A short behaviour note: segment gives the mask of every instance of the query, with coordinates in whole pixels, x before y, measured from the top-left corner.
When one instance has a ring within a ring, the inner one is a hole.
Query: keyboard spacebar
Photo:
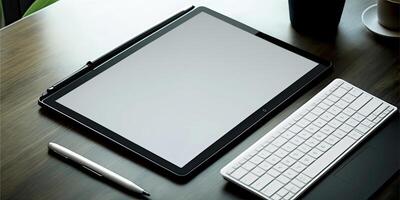
[[[356,141],[348,137],[343,138],[343,139],[330,149],[313,163],[304,170],[304,173],[310,177],[314,178],[316,176],[323,170],[339,156],[351,146],[351,145]]]

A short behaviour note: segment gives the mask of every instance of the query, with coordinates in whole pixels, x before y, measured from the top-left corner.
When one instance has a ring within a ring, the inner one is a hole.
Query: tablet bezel
[[[178,176],[187,176],[202,164],[237,138],[247,132],[251,128],[260,123],[261,120],[270,114],[285,102],[291,98],[311,82],[332,67],[331,63],[323,60],[313,55],[254,29],[230,18],[204,7],[199,7],[154,33],[123,51],[109,60],[101,64],[92,70],[42,100],[41,104],[71,119],[101,135],[131,151]],[[66,107],[56,102],[57,99],[94,77],[143,47],[201,12],[203,12],[215,17],[256,36],[275,44],[290,51],[305,57],[319,64],[303,76],[240,123],[234,127],[227,133],[198,155],[183,167],[179,167],[146,149],[93,121]]]

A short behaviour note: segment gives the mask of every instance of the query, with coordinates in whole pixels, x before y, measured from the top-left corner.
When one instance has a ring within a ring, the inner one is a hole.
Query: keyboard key
[[[304,143],[298,147],[298,150],[303,151],[301,152],[306,153],[311,150],[311,147]]]
[[[257,154],[259,152],[257,150],[253,150],[249,152],[249,155],[253,156]]]
[[[239,179],[245,175],[248,171],[243,168],[239,167],[241,168],[236,169],[231,175],[233,178],[238,179]]]
[[[385,110],[387,110],[385,109],[389,106],[385,103],[381,104],[373,113],[374,115],[378,115]]]
[[[244,156],[246,160],[247,159],[249,159],[253,156],[250,154],[248,154]]]
[[[333,145],[339,141],[339,137],[338,139],[337,137],[333,135],[329,135],[325,140],[325,142],[326,142],[331,145]]]
[[[281,196],[286,196],[284,195],[288,194],[289,191],[283,188],[281,189],[276,193]]]
[[[243,159],[245,158],[241,159],[237,162],[241,165],[244,164],[247,160],[248,159]]]
[[[319,141],[313,138],[309,138],[306,142],[305,140],[305,144],[311,147],[315,147],[319,142]]]
[[[317,149],[313,149],[307,154],[316,159],[323,154],[323,152]]]
[[[350,126],[346,124],[343,124],[340,128],[341,130],[347,133],[349,133],[353,128]]]
[[[340,88],[336,89],[333,93],[334,96],[335,94],[335,96],[340,98],[345,94],[348,92],[346,90],[342,88]]]
[[[232,167],[228,167],[226,171],[227,174],[230,174],[236,169]]]
[[[345,123],[353,127],[357,126],[359,122],[356,120],[352,118],[349,118]]]
[[[314,177],[316,176],[323,170],[334,160],[350,147],[355,141],[355,140],[354,140],[347,137],[344,138],[323,155],[312,164],[305,169],[303,173],[308,176],[310,177]]]
[[[264,159],[271,155],[272,154],[264,150],[261,150],[257,155],[262,158]]]
[[[273,168],[272,168],[266,172],[273,177],[276,177],[280,175],[280,172],[279,172]]]
[[[280,160],[280,158],[275,155],[272,155],[265,160],[272,164],[274,165],[275,164],[279,162]]]
[[[281,183],[286,184],[290,182],[290,179],[285,176],[283,174],[281,175],[277,178],[276,179],[281,182]]]
[[[345,95],[344,95],[342,99],[347,102],[350,103],[356,98],[356,97],[349,93]]]
[[[332,146],[330,145],[329,144],[325,142],[321,142],[321,143],[317,145],[317,148],[320,150],[325,152],[326,151]]]
[[[372,114],[367,117],[368,120],[372,121],[378,116],[376,115],[372,113]]]
[[[302,137],[296,136],[290,140],[290,142],[298,146],[299,145],[304,142],[304,139],[300,138]]]
[[[331,106],[326,104],[327,103],[322,102],[317,106],[319,107],[323,109],[324,110],[326,110]],[[332,103],[333,105],[333,102]]]
[[[307,184],[310,180],[311,182],[311,178],[303,174],[299,174],[296,178],[298,180],[299,180],[305,184]]]
[[[363,121],[363,120],[366,118],[358,113],[356,113],[351,117],[354,119],[358,121],[359,122]]]
[[[315,159],[308,155],[304,155],[299,161],[304,164],[306,165],[310,165]]]
[[[336,119],[339,121],[344,122],[349,118],[349,116],[343,113],[338,114],[335,118]]]
[[[320,118],[317,119],[312,123],[318,127],[322,127],[328,122]]]
[[[363,124],[363,125],[371,128],[371,127],[375,125],[376,124],[367,119],[364,120],[360,123]]]
[[[328,109],[328,113],[329,112],[334,115],[338,115],[341,111],[341,109],[334,105],[332,106]]]
[[[322,103],[327,104],[325,105],[331,106],[335,103],[334,102],[328,99],[325,99],[325,101],[324,99]]]
[[[336,129],[328,125],[325,125],[322,129],[321,127],[321,132],[322,132],[328,135],[332,133],[332,132]]]
[[[263,147],[262,145],[258,145],[255,149],[256,151],[254,152],[257,153],[264,148]],[[253,154],[255,155],[257,154]]]
[[[293,193],[289,192],[285,197],[284,195],[284,200],[288,200],[293,199],[291,198],[295,195]]]
[[[311,112],[316,115],[318,116],[322,114],[324,111],[324,110],[318,107],[315,107]]]
[[[259,164],[264,160],[264,159],[256,155],[254,157],[250,159],[251,162],[258,165]]]
[[[295,124],[296,122],[297,121],[293,119],[289,119],[287,122],[287,123],[289,126],[289,127]]]
[[[353,115],[356,111],[353,109],[348,107],[344,109],[343,112],[344,113],[349,116]]]
[[[259,177],[263,175],[266,171],[262,169],[262,168],[257,166],[257,167],[254,168],[251,172],[254,174]]]
[[[339,129],[338,129],[334,131],[332,135],[334,135],[339,138],[344,138],[342,137],[346,136],[346,133],[343,131]]]
[[[327,135],[321,132],[316,132],[318,133],[314,134],[313,138],[317,139],[318,141],[322,141],[323,139],[327,137]]]
[[[273,200],[281,200],[282,197],[276,193],[271,197],[269,197]]]
[[[264,174],[263,176],[256,181],[251,185],[254,189],[259,191],[260,190],[263,188],[273,180],[275,179],[271,176],[267,174]]]
[[[297,172],[299,173],[305,169],[306,167],[307,166],[301,163],[302,162],[299,162],[295,163],[292,167],[291,165],[291,169],[292,169]]]
[[[249,171],[250,170],[251,170],[257,165],[249,161],[247,162],[243,165],[241,166],[244,168]]]
[[[288,139],[288,140],[292,138],[295,134],[290,131],[287,131],[283,133],[282,136],[283,137],[286,139]]]
[[[297,133],[301,131],[302,129],[302,128],[296,125],[293,125],[289,130],[294,133]]]
[[[288,156],[284,158],[284,160],[283,158],[281,162],[287,166],[291,166],[292,165],[297,161],[289,156]]]
[[[270,137],[276,138],[280,136],[281,133],[278,131],[274,131],[269,133]],[[284,128],[285,131],[287,128]]]
[[[336,106],[341,109],[343,109],[350,104],[342,100],[339,100],[339,101],[335,103],[335,107]]]
[[[311,124],[305,128],[305,130],[311,133],[314,133],[318,131],[320,129],[318,127],[312,124]]]
[[[355,110],[358,110],[366,104],[372,97],[364,93],[362,93],[361,96],[360,96],[348,106],[351,108]]]
[[[310,124],[311,122],[303,118],[297,122],[297,125],[303,128]]]
[[[281,137],[278,138],[273,141],[273,144],[278,147],[282,146],[283,144],[287,142],[287,140],[285,138]]]
[[[272,135],[267,135],[267,137],[263,138],[263,141],[265,145],[264,146],[272,142],[275,138],[273,137],[270,136]]]
[[[335,119],[332,119],[328,124],[334,128],[336,129],[337,128],[343,123]]]
[[[279,149],[273,154],[281,158],[284,158],[288,153],[288,152],[281,148],[282,149]]]
[[[284,187],[284,188],[292,192],[292,193],[296,193],[301,189],[299,187],[291,183],[290,183],[288,184]]]
[[[349,84],[344,83],[344,85],[343,83],[340,87],[346,90],[347,91],[351,90],[351,89],[354,87]]]
[[[258,166],[264,170],[269,170],[272,166],[273,165],[269,163],[265,161],[263,162]]]
[[[355,140],[357,140],[362,137],[362,134],[358,133],[360,132],[355,131],[351,131],[349,134],[349,136]]]
[[[348,92],[350,93],[348,94],[351,94],[356,97],[357,97],[362,94],[362,91],[356,88],[354,88]]]
[[[276,164],[273,168],[279,172],[281,173],[285,171],[287,168],[287,166],[281,163],[277,163],[279,164]]]
[[[358,112],[360,114],[364,116],[367,116],[372,113],[375,109],[379,107],[382,103],[380,100],[374,98],[361,108]]]
[[[285,186],[282,183],[276,180],[272,181],[269,185],[268,183],[268,187],[265,187],[261,192],[267,196],[271,196],[276,192],[282,187]]]
[[[329,121],[335,117],[334,115],[328,112],[326,112],[320,116],[321,118],[327,121]]]
[[[292,179],[296,176],[297,176],[298,173],[293,170],[289,168],[289,169],[286,170],[283,174],[287,177],[291,179]]]
[[[364,134],[368,132],[369,129],[370,128],[362,124],[359,124],[355,129]]]
[[[304,154],[304,153],[296,149],[297,150],[295,150],[289,154],[291,157],[297,160],[301,158]]]
[[[297,148],[297,146],[290,142],[288,142],[282,146],[282,150],[283,149],[288,152],[290,152]]]
[[[303,130],[297,135],[300,137],[304,139],[307,139],[312,136],[312,134],[305,130]]]
[[[290,182],[292,183],[300,188],[304,187],[306,185],[304,183],[300,181],[296,178],[297,179],[294,179]]]
[[[339,99],[339,98],[333,95],[330,95],[326,98],[334,102],[338,101]]]
[[[315,121],[313,120],[317,119],[317,115],[316,115],[312,113],[308,113],[304,118],[309,121]]]
[[[258,177],[255,175],[251,173],[249,173],[245,175],[240,181],[245,184],[248,185],[249,185],[255,181]]]
[[[278,147],[274,146],[276,145],[271,144],[269,145],[264,149],[272,153],[278,149]]]

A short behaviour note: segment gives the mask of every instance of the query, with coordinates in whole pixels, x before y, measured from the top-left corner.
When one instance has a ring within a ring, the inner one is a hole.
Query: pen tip
[[[147,196],[151,196],[149,195],[151,194],[145,191],[142,192],[142,193]]]

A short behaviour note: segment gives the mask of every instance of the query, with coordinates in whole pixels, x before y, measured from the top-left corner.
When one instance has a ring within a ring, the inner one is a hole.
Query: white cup
[[[400,0],[378,0],[378,22],[383,26],[386,28],[394,30],[400,30]]]

